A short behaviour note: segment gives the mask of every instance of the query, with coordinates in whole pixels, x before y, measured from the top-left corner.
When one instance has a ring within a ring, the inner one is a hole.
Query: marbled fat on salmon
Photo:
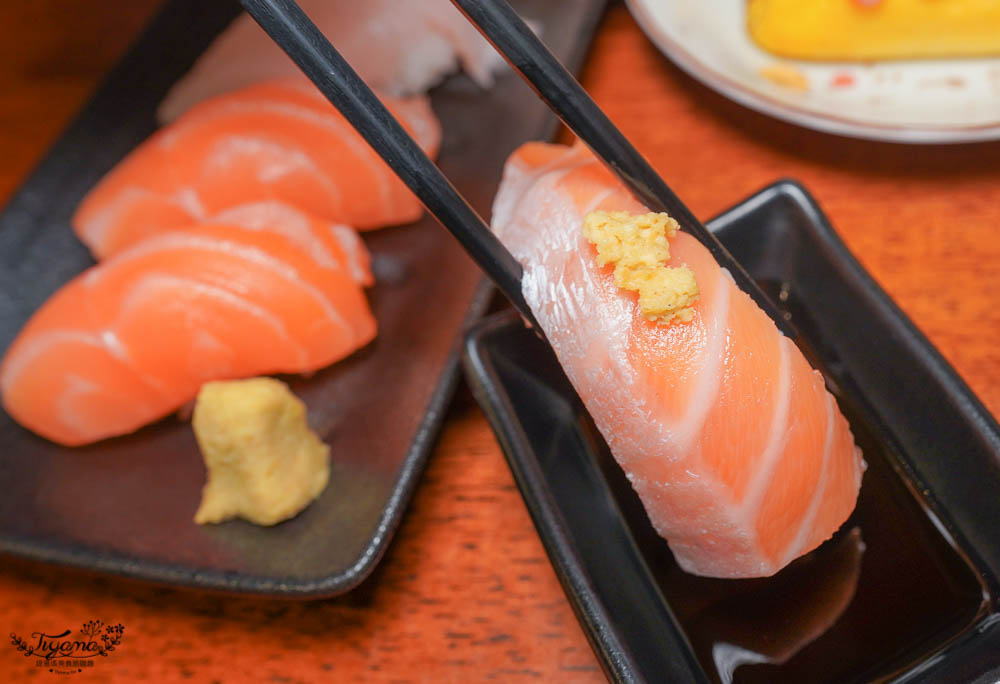
[[[611,266],[601,267],[582,230],[584,216],[593,210],[647,212],[585,148],[530,143],[517,150],[508,161],[494,206],[493,230],[524,267],[523,293],[567,374],[642,501],[655,529],[667,540],[680,565],[689,572],[720,578],[768,576],[831,537],[855,507],[864,465],[847,424],[819,374],[698,241],[682,231],[670,240],[670,266],[687,264],[694,272],[700,290],[691,321],[660,325],[639,314],[635,294],[615,287]]]

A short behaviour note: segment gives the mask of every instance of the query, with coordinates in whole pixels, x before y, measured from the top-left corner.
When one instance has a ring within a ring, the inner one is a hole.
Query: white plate
[[[746,106],[787,121],[826,132],[878,140],[913,143],[951,143],[1000,139],[1000,58],[866,62],[808,62],[779,58],[756,47],[746,31],[745,0],[626,0],[631,12],[650,39],[683,70],[727,97]],[[780,65],[802,75],[808,85],[806,90],[783,86],[762,75],[761,70]]]

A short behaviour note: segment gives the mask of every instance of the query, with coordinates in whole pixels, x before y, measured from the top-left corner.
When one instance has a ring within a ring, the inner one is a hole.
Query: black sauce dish
[[[665,542],[654,533],[641,505],[548,346],[508,311],[487,318],[468,332],[463,362],[466,376],[495,431],[563,587],[610,679],[626,682],[860,682],[875,681],[992,682],[1000,679],[1000,427],[955,372],[851,256],[805,188],[786,180],[765,188],[708,224],[756,280],[761,283],[799,333],[799,346],[827,379],[869,463],[856,511],[833,539],[769,579],[721,580],[690,576],[678,568]]]

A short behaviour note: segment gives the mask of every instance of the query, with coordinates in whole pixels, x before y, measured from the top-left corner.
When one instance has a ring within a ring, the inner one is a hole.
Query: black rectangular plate
[[[133,434],[80,449],[64,449],[28,433],[0,411],[0,552],[182,586],[285,597],[323,597],[350,590],[372,572],[395,531],[429,453],[458,376],[458,329],[484,310],[489,294],[480,272],[452,238],[429,217],[415,224],[365,233],[378,283],[369,293],[380,332],[374,342],[351,357],[306,379],[289,378],[292,387],[308,406],[310,424],[332,448],[331,484],[300,516],[269,529],[238,521],[199,527],[192,522],[206,474],[189,425],[172,417]],[[31,313],[60,285],[93,263],[70,229],[68,220],[81,197],[123,156],[155,129],[154,110],[166,91],[239,10],[237,2],[170,1],[0,214],[0,349],[5,349]],[[552,135],[555,118],[516,75],[508,72],[490,90],[482,90],[465,77],[454,76],[431,94],[445,132],[438,164],[479,211],[487,215],[505,158],[519,143]],[[540,21],[545,42],[572,68],[579,66],[604,5],[603,0],[524,0],[515,4],[526,17]]]
[[[835,538],[770,579],[718,580],[684,574],[650,525],[639,502],[548,347],[509,313],[496,314],[469,331],[463,362],[467,378],[495,430],[560,579],[609,677],[619,681],[859,682],[877,680],[993,683],[1000,675],[1000,614],[996,597],[1000,572],[1000,427],[940,355],[854,260],[808,193],[795,182],[783,181],[766,188],[709,223],[750,274],[763,284],[798,331],[800,347],[827,378],[869,463],[856,510]]]

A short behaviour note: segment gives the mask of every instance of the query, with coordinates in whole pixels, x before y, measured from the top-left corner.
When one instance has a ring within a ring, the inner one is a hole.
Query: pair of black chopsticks
[[[525,318],[534,324],[534,317],[523,297],[521,287],[522,268],[483,221],[293,0],[241,0],[243,6],[272,38],[282,48],[409,187],[436,218],[454,236]],[[794,337],[793,330],[754,281],[711,232],[704,227],[612,123],[578,83],[504,0],[451,0],[574,133],[605,162],[641,202],[654,211],[667,211],[684,230],[696,237],[733,276],[738,286],[750,295],[787,335]]]

